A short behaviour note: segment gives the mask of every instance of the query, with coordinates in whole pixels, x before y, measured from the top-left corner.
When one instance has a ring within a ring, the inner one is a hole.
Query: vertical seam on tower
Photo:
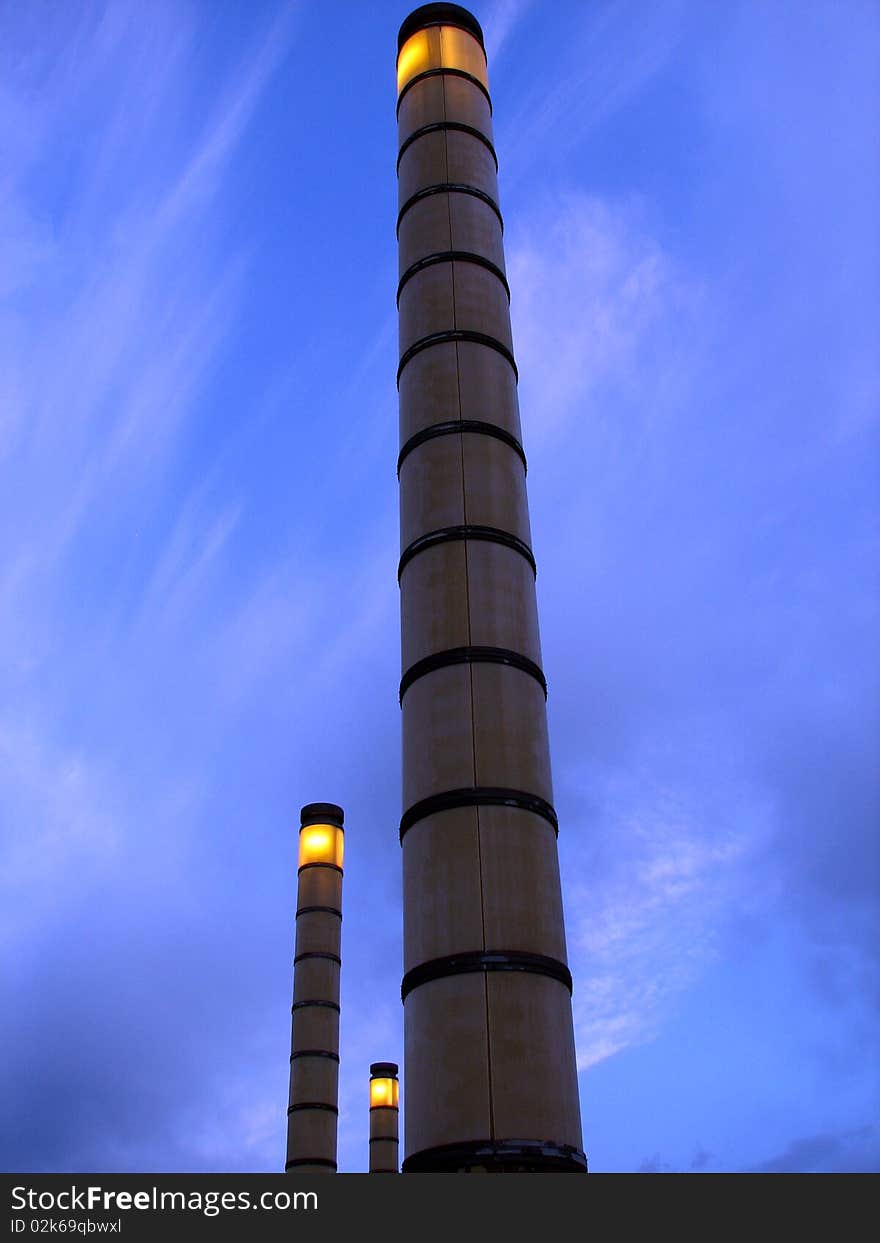
[[[486,1032],[487,1074],[487,1089],[490,1138],[495,1138],[491,1051],[491,1038],[489,1004],[489,973],[483,973],[483,982]],[[476,838],[480,901],[481,933],[483,949],[487,949],[485,928],[484,887],[482,863],[480,813],[478,806],[475,810],[476,816]],[[477,785],[476,728],[474,693],[474,665],[468,663],[468,674],[470,697],[470,725],[472,745],[472,763],[473,783]],[[465,568],[465,596],[468,645],[472,642],[470,605],[468,540],[463,541]],[[459,436],[463,513],[463,522],[468,524],[467,495],[465,465],[465,436]],[[456,377],[458,400],[458,419],[462,419],[460,373],[460,344],[455,342]],[[453,327],[457,327],[457,310],[455,296],[455,262],[450,263],[452,287]],[[447,191],[446,197],[450,244],[450,249],[455,247],[451,209],[451,194]],[[448,155],[448,131],[444,136],[446,159],[446,181],[450,182]],[[442,84],[444,120],[448,119],[446,104],[446,81],[444,77]],[[442,45],[442,29],[440,35]]]

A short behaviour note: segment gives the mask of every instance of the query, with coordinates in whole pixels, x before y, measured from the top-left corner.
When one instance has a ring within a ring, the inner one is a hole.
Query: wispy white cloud
[[[0,719],[0,787],[3,797],[0,874],[4,890],[2,938],[11,937],[28,909],[50,903],[75,871],[82,885],[89,885],[113,866],[119,846],[118,806],[111,779],[80,749],[50,743],[42,730],[23,720],[6,717]]]
[[[624,1049],[651,1039],[673,1016],[676,1001],[710,966],[716,951],[716,933],[728,914],[730,901],[740,897],[745,886],[744,865],[764,842],[766,827],[761,816],[754,815],[749,824],[716,822],[717,808],[699,799],[688,788],[666,789],[622,783],[608,799],[613,808],[606,831],[613,844],[614,862],[597,876],[591,859],[582,856],[574,872],[579,879],[567,885],[570,953],[577,982],[574,1004],[579,1069],[586,1069]]]
[[[201,139],[164,202],[158,214],[161,225],[166,228],[169,222],[189,215],[197,205],[216,192],[217,184],[251,120],[265,90],[289,49],[298,9],[293,5],[282,4],[261,41],[225,92]]]
[[[189,497],[175,523],[152,573],[144,588],[139,610],[139,626],[171,628],[192,610],[236,529],[241,518],[241,505],[231,505],[220,511],[208,505],[200,488],[198,495]]]
[[[515,29],[520,23],[529,9],[533,7],[534,0],[495,0],[483,13],[480,23],[483,29],[490,72],[497,63],[504,46]]]
[[[159,886],[164,894],[187,891],[189,883],[181,867],[190,846],[179,826],[192,823],[205,794],[195,776],[185,771],[151,776],[147,789],[137,791],[130,775],[120,771],[109,756],[94,753],[87,745],[64,737],[64,730],[35,710],[0,716],[0,787],[4,809],[0,821],[0,913],[0,942],[23,944],[35,926],[55,914],[64,903],[87,902],[111,885],[118,891],[132,885]],[[148,836],[152,849],[145,853],[144,842]]]
[[[573,154],[582,141],[636,94],[663,68],[677,44],[684,24],[684,7],[680,0],[665,0],[652,6],[609,3],[584,5],[579,19],[560,27],[554,62],[542,79],[521,96],[498,129],[499,147],[504,153],[502,190],[507,194],[533,175],[547,148],[547,134],[553,133],[553,148],[558,155]]]
[[[653,455],[664,461],[662,446],[700,362],[697,325],[705,297],[697,279],[652,236],[644,206],[568,190],[535,199],[508,232],[508,269],[513,296],[511,309],[527,445],[536,467],[570,443],[603,473],[591,483],[590,496],[627,493],[637,472],[642,493],[653,485],[645,464]],[[574,1008],[580,1069],[587,1068],[632,1045],[650,1039],[670,1017],[676,1001],[706,967],[712,955],[712,927],[750,841],[733,827],[721,832],[691,784],[660,784],[650,762],[640,778],[632,776],[606,795],[598,818],[582,835],[594,848],[573,851],[566,864],[567,895],[569,953],[576,982]],[[557,520],[585,560],[599,533],[591,507],[586,531],[582,496],[573,496],[557,506]],[[570,788],[581,782],[578,756],[557,754],[557,773]],[[611,859],[597,863],[596,852],[606,840],[615,843]]]
[[[147,812],[133,776],[116,771],[120,760],[78,737],[85,711],[68,711],[67,697],[79,693],[77,660],[101,648],[101,682],[134,690],[144,631],[125,623],[149,615],[153,640],[169,641],[167,622],[199,604],[242,514],[238,501],[217,503],[203,486],[176,522],[157,521],[153,508],[199,414],[199,403],[240,309],[248,259],[247,244],[229,242],[224,190],[249,125],[293,40],[297,6],[281,4],[253,47],[242,52],[204,114],[190,92],[199,53],[197,26],[180,6],[158,3],[145,23],[140,5],[119,1],[56,11],[50,24],[37,20],[39,7],[4,11],[0,134],[8,138],[0,199],[0,644],[7,656],[0,668],[0,690],[15,709],[0,720],[0,792],[7,811],[3,828],[14,876],[41,874],[41,893],[74,866],[97,875]],[[148,805],[159,832],[165,818],[193,817],[198,775],[183,770],[152,788]],[[171,531],[138,580],[139,607],[120,607],[124,563],[149,521]],[[165,511],[173,513],[180,500],[165,491]],[[48,169],[46,154],[60,151],[66,158]]]
[[[529,412],[529,442],[539,447],[569,430],[572,419],[593,419],[596,430],[603,426],[607,415],[602,406],[611,391],[618,402],[635,394],[652,396],[645,406],[645,419],[654,418],[671,386],[681,383],[685,361],[691,358],[692,336],[679,333],[683,321],[694,323],[703,300],[698,284],[641,223],[636,205],[609,202],[583,193],[570,192],[536,202],[509,233],[508,266],[513,297],[511,310],[523,408]]]
[[[73,186],[53,218],[33,188],[32,153],[26,146],[5,171],[8,193],[0,210],[0,264],[8,283],[0,320],[0,374],[5,375],[5,466],[29,481],[14,497],[27,512],[26,539],[46,576],[95,512],[96,499],[161,476],[233,324],[244,277],[245,251],[217,246],[217,226],[223,215],[220,187],[240,140],[291,40],[293,8],[285,5],[257,48],[244,58],[205,123],[177,109],[196,49],[193,30],[169,8],[157,6],[154,27],[167,36],[168,55],[148,56],[141,47],[143,27],[127,4],[97,10],[93,23],[74,42],[77,77],[56,63],[32,67],[23,56],[6,98],[0,103],[9,127],[21,110],[16,103],[49,78],[35,124],[48,148],[64,142],[70,115],[82,110],[90,83],[114,70],[121,107],[87,134]],[[187,146],[186,126],[202,130]],[[133,109],[139,122],[126,124]]]

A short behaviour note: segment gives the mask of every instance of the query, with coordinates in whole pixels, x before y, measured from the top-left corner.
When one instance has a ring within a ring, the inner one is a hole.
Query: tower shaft
[[[398,63],[399,183],[400,459],[403,787],[405,1086],[405,1170],[584,1170],[554,811],[525,477],[485,53],[477,20],[455,4],[431,4],[415,11],[401,27]]]
[[[398,1066],[394,1063],[373,1063],[370,1068],[370,1098],[369,1173],[397,1173],[399,1162],[398,1110]]]
[[[343,839],[343,810],[335,804],[315,803],[301,808],[291,1047],[286,1171],[294,1173],[335,1173],[337,1148],[342,891]]]

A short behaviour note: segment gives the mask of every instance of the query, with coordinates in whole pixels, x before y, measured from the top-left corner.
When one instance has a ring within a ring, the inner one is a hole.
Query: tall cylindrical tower
[[[399,1166],[399,1096],[398,1067],[396,1063],[381,1062],[370,1065],[370,1106],[369,1173],[397,1173]]]
[[[301,809],[295,951],[286,1171],[298,1173],[331,1173],[336,1171],[337,1145],[341,939],[344,822],[343,809],[332,803],[312,803]]]
[[[477,19],[457,5],[438,3],[416,9],[400,28],[398,57],[399,183],[400,456],[403,790],[405,1081],[405,1171],[584,1171],[581,1130],[551,781],[545,703],[519,413],[484,43]]]

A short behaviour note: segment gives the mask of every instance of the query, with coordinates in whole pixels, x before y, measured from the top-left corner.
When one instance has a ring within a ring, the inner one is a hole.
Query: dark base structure
[[[584,1154],[573,1147],[513,1140],[503,1141],[486,1140],[460,1144],[451,1144],[412,1154],[403,1163],[403,1173],[505,1172],[512,1173],[544,1172],[551,1173],[587,1173],[587,1163]]]

